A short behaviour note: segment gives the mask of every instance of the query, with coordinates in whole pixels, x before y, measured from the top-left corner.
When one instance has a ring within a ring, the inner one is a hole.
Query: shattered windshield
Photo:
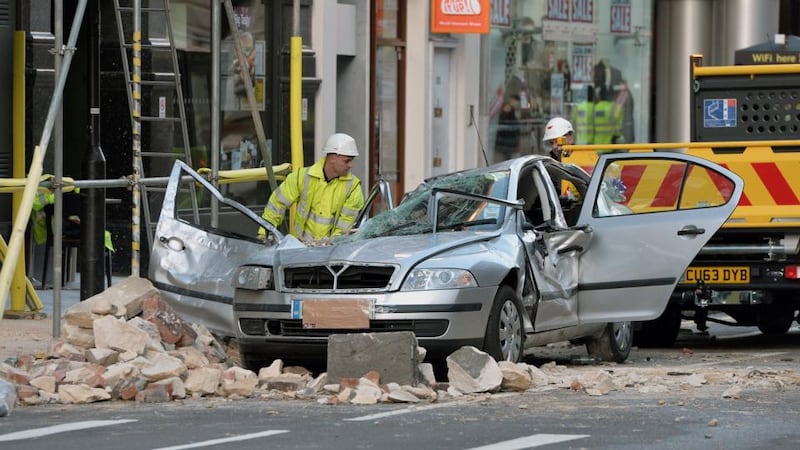
[[[396,208],[382,212],[369,220],[354,234],[337,239],[338,243],[384,236],[395,236],[428,233],[433,231],[432,214],[429,210],[429,203],[432,199],[431,192],[434,187],[466,194],[479,195],[503,200],[507,200],[510,171],[502,171],[476,173],[472,172],[451,174],[422,184],[413,191],[407,194]],[[495,230],[501,225],[505,212],[505,207],[482,199],[468,198],[451,192],[439,192],[437,231],[484,230]]]

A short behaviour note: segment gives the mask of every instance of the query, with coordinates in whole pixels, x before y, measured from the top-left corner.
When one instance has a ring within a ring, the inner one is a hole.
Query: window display
[[[541,141],[547,121],[553,117],[565,117],[575,126],[576,143],[591,144],[608,144],[649,140],[649,99],[652,65],[651,61],[652,33],[652,1],[612,0],[492,0],[492,30],[488,36],[488,50],[482,57],[488,67],[487,100],[489,127],[489,146],[496,161],[528,153],[546,153]]]

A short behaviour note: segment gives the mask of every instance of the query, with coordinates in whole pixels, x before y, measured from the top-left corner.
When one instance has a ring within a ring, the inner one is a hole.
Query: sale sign
[[[630,0],[612,0],[610,7],[610,33],[627,34],[632,32],[631,19],[631,7]]]
[[[592,23],[594,20],[594,4],[593,0],[572,0],[571,11],[572,9],[572,22],[579,22]]]
[[[572,60],[572,83],[593,83],[593,46],[586,46],[576,45],[573,47]]]
[[[569,21],[570,17],[569,13],[570,11],[570,0],[548,0],[547,7],[547,19],[553,20],[564,21]]]
[[[495,26],[510,27],[511,25],[511,0],[492,0],[490,12],[491,20],[491,24]]]

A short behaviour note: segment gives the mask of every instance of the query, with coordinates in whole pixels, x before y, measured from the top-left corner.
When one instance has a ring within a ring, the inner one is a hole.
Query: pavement
[[[60,291],[60,298],[56,299],[55,291],[51,288],[41,289],[41,283],[35,280],[31,280],[36,289],[36,293],[43,306],[42,310],[35,313],[27,312],[19,315],[6,312],[0,322],[0,363],[21,355],[33,355],[46,352],[53,337],[60,335],[60,327],[64,312],[72,306],[80,302],[80,284],[79,275],[76,275],[75,279],[66,284]],[[54,320],[54,307],[57,299],[60,312],[58,320]],[[113,277],[112,284],[123,281],[124,277]],[[9,298],[5,307],[9,306]]]

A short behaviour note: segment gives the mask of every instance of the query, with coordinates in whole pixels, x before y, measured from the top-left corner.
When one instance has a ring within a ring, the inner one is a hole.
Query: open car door
[[[579,225],[590,225],[594,235],[589,250],[581,256],[578,292],[578,315],[580,323],[601,322],[641,321],[655,319],[663,312],[670,296],[684,271],[698,253],[733,212],[742,194],[743,182],[740,177],[721,166],[701,158],[678,153],[654,152],[603,155],[594,170],[578,221]]]
[[[381,178],[372,186],[365,200],[364,205],[355,219],[353,227],[354,230],[358,229],[372,217],[384,211],[389,210],[394,208],[392,192],[389,182]]]
[[[285,237],[256,213],[235,201],[225,198],[204,178],[181,161],[176,161],[169,180],[150,255],[149,278],[165,299],[185,320],[204,325],[213,332],[227,336],[235,336],[232,306],[234,289],[231,281],[234,270],[245,262],[250,263],[270,258],[276,245]],[[211,206],[212,198],[219,202],[218,223],[212,227]],[[259,227],[265,227],[270,237],[265,243],[257,237]],[[197,215],[192,205],[193,191],[198,204]],[[195,184],[195,189],[189,189],[189,184]]]

